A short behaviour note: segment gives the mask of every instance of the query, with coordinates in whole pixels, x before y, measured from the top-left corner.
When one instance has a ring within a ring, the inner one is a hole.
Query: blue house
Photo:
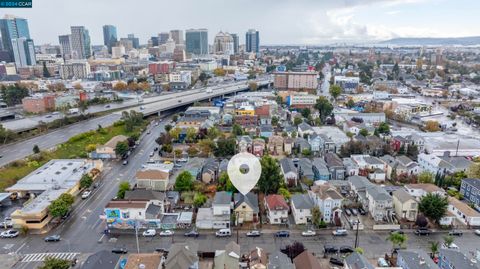
[[[273,127],[270,125],[261,125],[259,129],[260,129],[260,136],[263,137],[269,137],[273,135]]]
[[[480,179],[470,178],[466,178],[468,179],[463,179],[461,185],[460,189],[460,193],[465,197],[463,198],[467,200],[472,203],[473,203],[477,210],[480,210]]]
[[[322,158],[314,158],[312,164],[313,165],[312,167],[314,175],[314,180],[323,180],[325,181],[330,180],[331,176],[330,172],[325,162]]]
[[[405,269],[431,269],[438,268],[431,258],[429,254],[428,254],[423,250],[417,249],[407,250],[398,250],[397,255],[397,261],[396,266]]]

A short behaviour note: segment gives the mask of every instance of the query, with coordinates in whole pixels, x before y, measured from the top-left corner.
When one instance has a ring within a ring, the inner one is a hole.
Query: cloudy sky
[[[244,43],[244,34],[247,29],[254,28],[260,31],[261,44],[267,45],[276,44],[327,44],[339,42],[365,42],[388,39],[396,37],[452,37],[480,35],[480,1],[476,0],[169,0],[33,0],[33,9],[2,9],[0,14],[12,14],[28,19],[31,35],[37,44],[58,43],[58,35],[69,33],[70,25],[85,25],[89,30],[93,44],[102,44],[102,24],[112,24],[117,26],[119,38],[133,33],[140,38],[140,43],[145,44],[150,36],[172,29],[205,28],[209,29],[209,39],[213,41],[213,36],[221,30],[240,34],[240,43]]]

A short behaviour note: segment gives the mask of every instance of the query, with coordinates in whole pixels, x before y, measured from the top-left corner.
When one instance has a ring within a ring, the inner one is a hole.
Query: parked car
[[[348,235],[348,231],[345,229],[338,229],[332,232],[334,236],[344,236]]]
[[[129,163],[128,160],[124,160],[122,164],[125,165],[127,165]]]
[[[145,237],[154,237],[156,234],[156,230],[154,229],[149,229],[145,231],[141,234]]]
[[[444,249],[454,249],[458,250],[459,248],[455,243],[451,243],[451,244],[447,246],[445,243],[442,243],[442,244],[441,248]]]
[[[430,235],[431,231],[428,229],[417,229],[414,233],[414,234],[419,236],[426,235],[426,236]]]
[[[450,230],[448,234],[452,236],[462,236],[463,234],[463,232],[458,230],[452,230],[451,232]]]
[[[350,209],[350,210],[353,216],[357,216],[358,214],[358,213],[357,209],[353,208]]]
[[[347,216],[351,216],[352,214],[349,208],[345,208],[344,211],[344,212]]]
[[[186,237],[195,237],[195,238],[199,236],[199,234],[196,230],[192,230],[187,232],[183,235]]]
[[[8,230],[0,233],[0,237],[5,238],[14,238],[18,236],[19,235],[19,231],[15,230]]]
[[[277,232],[276,232],[274,236],[277,237],[288,237],[290,236],[289,231],[279,231]]]
[[[344,266],[344,264],[342,260],[338,258],[332,257],[331,257],[329,261],[332,264],[340,266]]]
[[[57,242],[61,240],[61,236],[59,235],[50,235],[52,236],[48,236],[44,238],[44,241],[47,242]]]
[[[157,151],[160,149],[158,147],[153,147],[155,148],[152,150]]]
[[[215,233],[216,237],[227,237],[231,236],[231,230],[229,229],[221,229],[219,230]]]
[[[340,253],[353,253],[355,251],[352,247],[348,246],[341,246],[339,250]]]
[[[259,237],[261,236],[261,232],[257,230],[253,230],[246,233],[247,238],[248,237]]]
[[[86,199],[90,196],[91,192],[92,191],[87,190],[83,192],[81,197],[82,199]]]
[[[366,211],[362,208],[358,208],[359,213],[362,215],[366,215]]]
[[[128,250],[126,248],[122,247],[118,248],[116,248],[112,249],[112,253],[121,254],[127,254],[128,252]]]
[[[474,233],[479,236],[480,236],[480,229],[475,230]]]
[[[155,153],[152,151],[149,155],[149,157],[153,157]]]
[[[316,234],[316,232],[311,230],[306,230],[308,231],[304,231],[300,234],[303,234],[301,235],[307,237],[310,236],[315,236]]]
[[[327,253],[336,253],[340,250],[335,246],[331,245],[325,245],[324,248],[324,252]]]
[[[163,248],[156,248],[155,250],[156,252],[160,252],[166,254],[163,256],[167,256],[169,252],[167,249]]]
[[[12,228],[13,226],[13,222],[11,218],[5,218],[4,221],[3,220],[0,224],[0,228],[6,228],[4,229]]]
[[[175,233],[171,230],[164,230],[166,231],[162,231],[158,234],[161,236],[173,236],[174,234]]]
[[[393,234],[393,233],[404,234],[404,231],[397,229],[393,230],[391,230],[390,233]]]

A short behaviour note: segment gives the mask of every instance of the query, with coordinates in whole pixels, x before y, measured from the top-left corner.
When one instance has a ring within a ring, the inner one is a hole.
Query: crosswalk
[[[36,262],[43,261],[48,257],[67,260],[73,260],[79,253],[67,252],[65,252],[61,253],[39,253],[27,254],[22,257],[21,262]]]

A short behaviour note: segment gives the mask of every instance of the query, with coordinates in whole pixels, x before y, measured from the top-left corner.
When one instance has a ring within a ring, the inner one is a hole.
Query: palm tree
[[[403,234],[401,234],[397,232],[393,232],[387,237],[387,241],[390,241],[392,244],[392,248],[395,248],[396,246],[400,248],[407,242],[407,236]]]
[[[449,235],[447,236],[445,236],[444,239],[444,243],[447,248],[449,248],[452,244],[454,241],[454,237]]]
[[[431,243],[430,241],[430,245],[431,257],[433,258],[435,257],[439,250],[439,242],[437,241],[432,241]]]

